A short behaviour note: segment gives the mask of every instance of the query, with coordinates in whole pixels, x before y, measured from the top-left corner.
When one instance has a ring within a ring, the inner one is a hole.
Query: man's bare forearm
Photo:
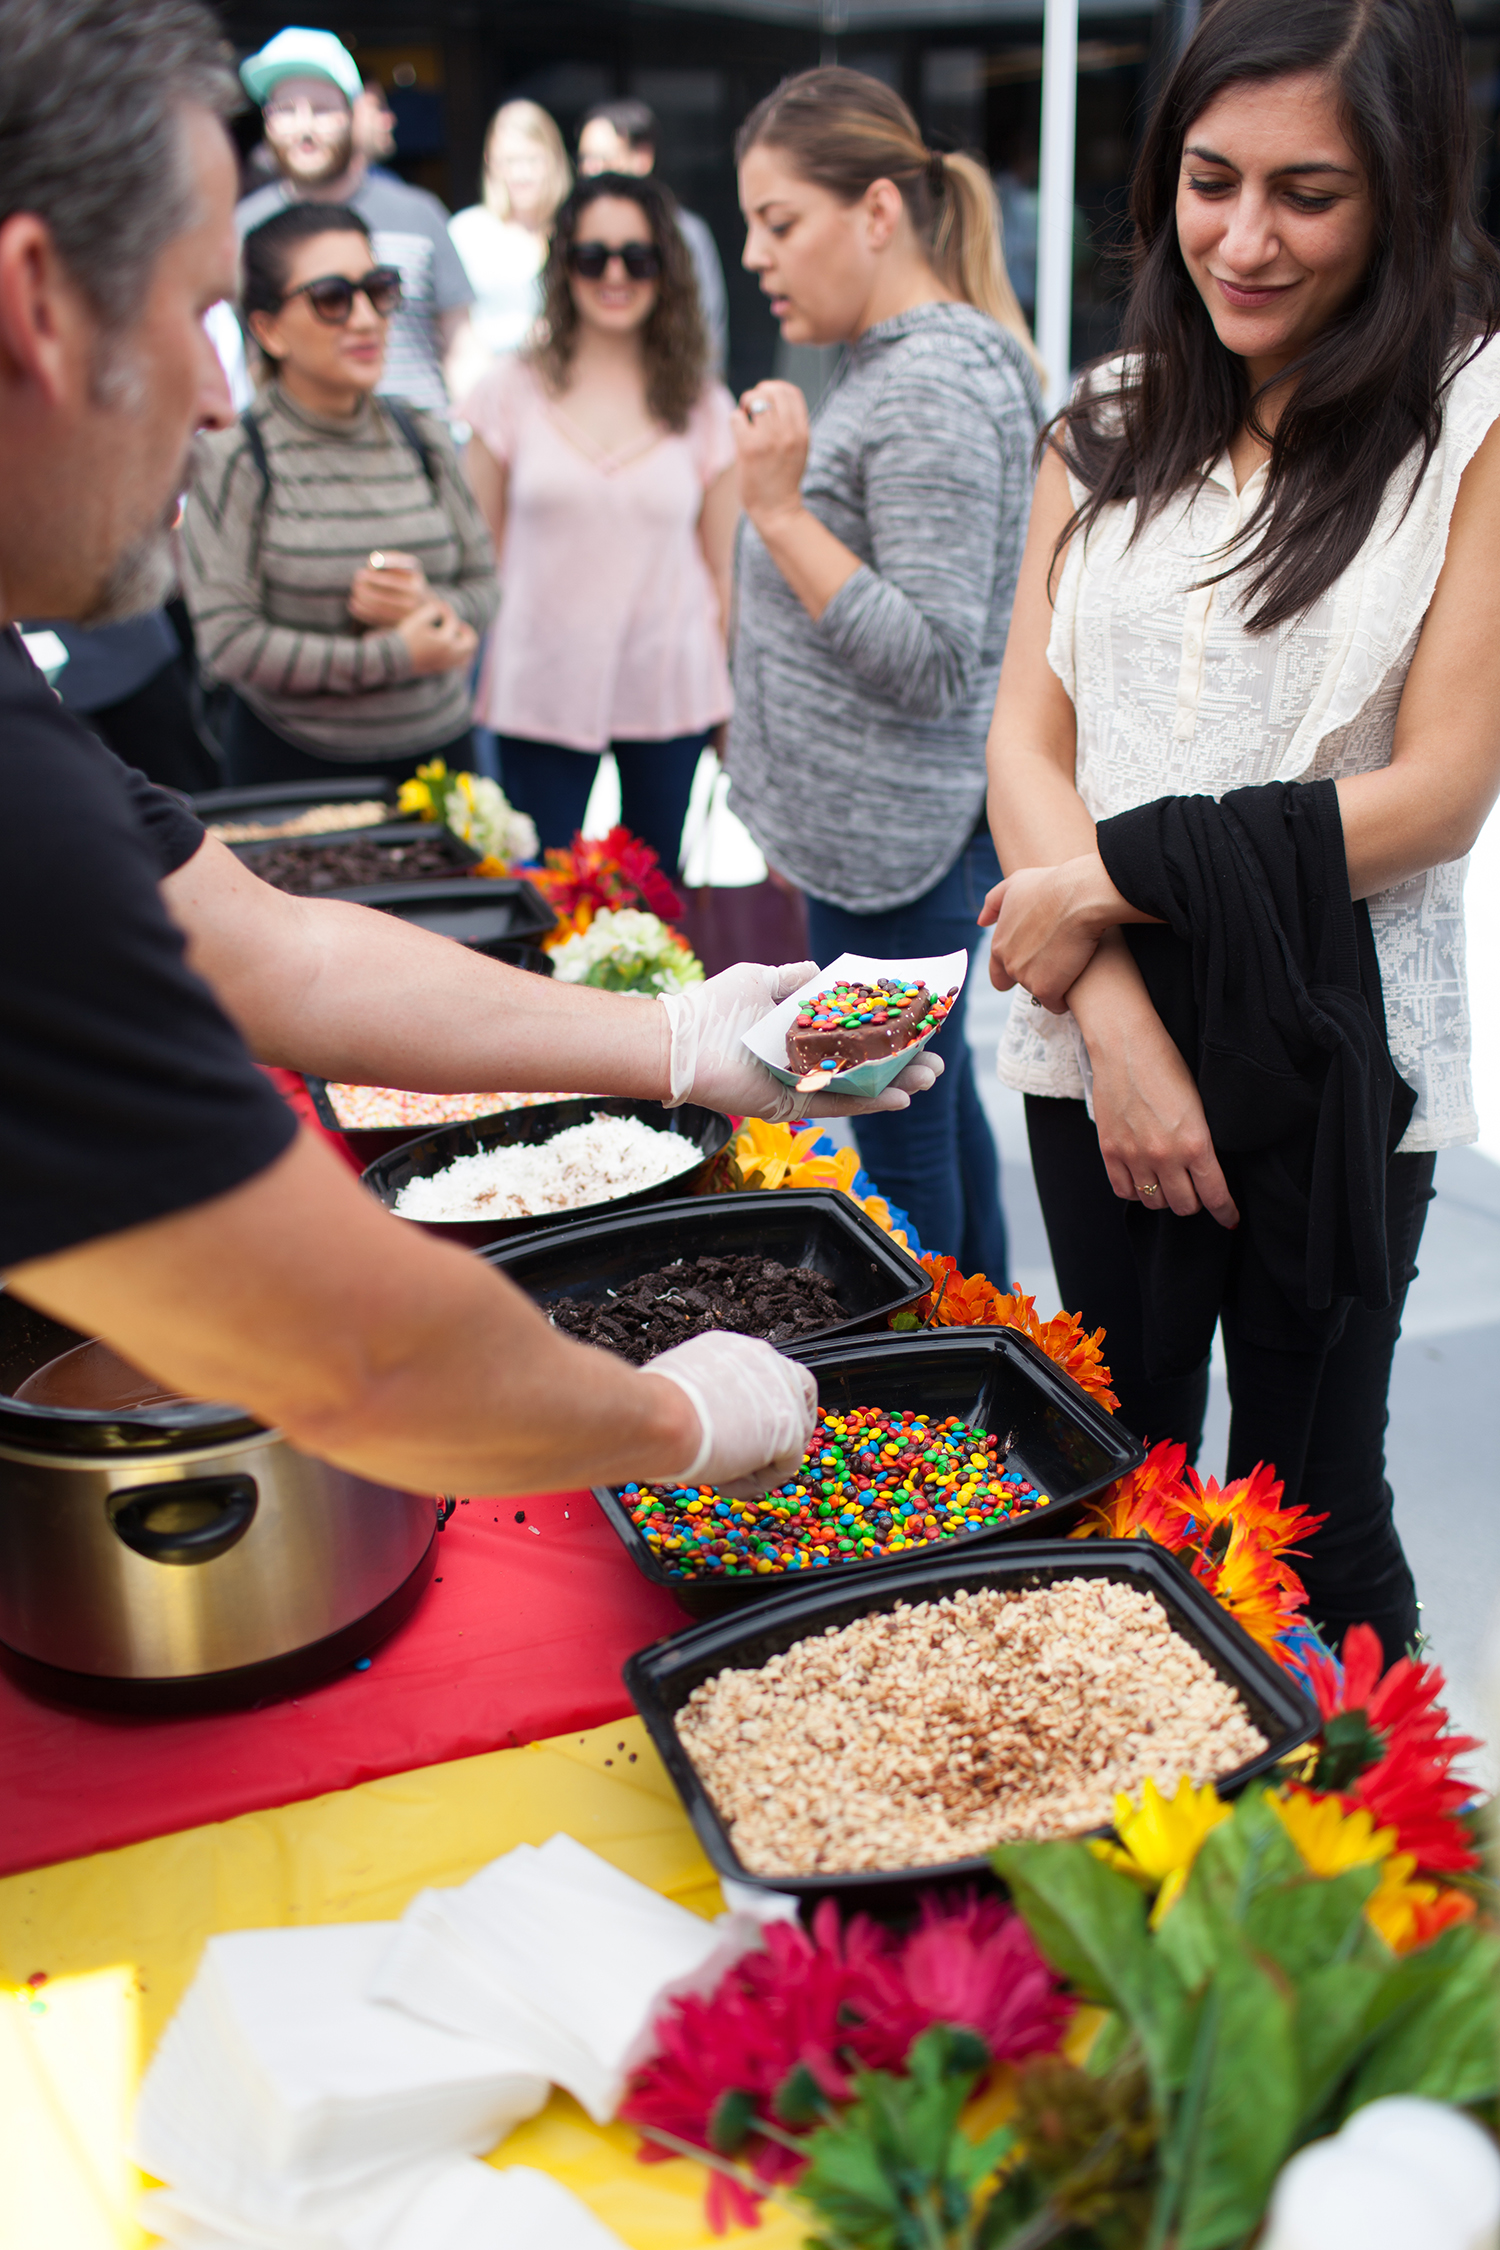
[[[235,1018],[258,1059],[334,1079],[435,1091],[556,1090],[666,1098],[669,1028],[664,1010],[640,999],[556,983],[494,961],[382,912],[333,901],[293,899],[258,881],[226,848],[211,840],[162,886],[169,909],[190,938],[190,959]]]
[[[305,1133],[278,1162],[234,1192],[189,1210],[12,1270],[5,1279],[18,1295],[85,1334],[101,1336],[142,1369],[186,1395],[235,1402],[310,1452],[382,1482],[417,1490],[505,1493],[681,1472],[698,1450],[698,1418],[678,1386],[561,1336],[518,1290],[477,1259],[441,1244],[379,1208],[328,1151]]]

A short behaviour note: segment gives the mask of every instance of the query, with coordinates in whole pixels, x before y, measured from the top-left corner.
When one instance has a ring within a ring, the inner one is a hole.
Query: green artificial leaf
[[[732,2156],[738,2154],[753,2130],[757,2107],[755,2095],[740,2089],[729,2089],[719,2096],[710,2115],[708,2129],[709,2146],[718,2154]]]
[[[1294,2141],[1298,2109],[1293,2004],[1279,1981],[1243,1952],[1226,1950],[1199,2007],[1190,2067],[1161,2150],[1160,2186],[1147,2245],[1157,2250],[1170,2241],[1177,2250],[1215,2250],[1243,2241],[1262,2217],[1273,2182]]]
[[[1351,1868],[1334,1877],[1318,1878],[1301,1869],[1290,1880],[1265,1886],[1252,1899],[1246,1919],[1246,1937],[1253,1949],[1274,1961],[1297,1984],[1339,1961],[1362,1960],[1375,1965],[1389,1953],[1364,1916],[1364,1906],[1379,1883],[1379,1868],[1372,1865]]]
[[[891,1330],[901,1332],[916,1330],[922,1325],[915,1313],[903,1311],[890,1315],[888,1325]]]
[[[792,2128],[810,2126],[823,2121],[830,2113],[830,2101],[806,2064],[797,2063],[774,2092],[770,2106],[772,2113],[780,2122]]]
[[[1379,1761],[1385,1755],[1386,1741],[1371,1727],[1364,1710],[1338,1713],[1325,1721],[1310,1784],[1317,1791],[1340,1792],[1348,1789],[1361,1772]]]
[[[1500,1937],[1472,1922],[1447,1931],[1429,1945],[1401,1958],[1375,1997],[1367,2018],[1369,2049],[1348,2093],[1343,2115],[1387,2094],[1412,2094],[1463,2106],[1491,2099],[1500,2088],[1500,2027],[1497,2023],[1496,1994],[1500,1987]]]
[[[1340,2090],[1363,2057],[1369,2042],[1368,2021],[1376,1996],[1395,1966],[1389,1951],[1370,1930],[1375,1947],[1384,1958],[1373,1963],[1364,1959],[1336,1962],[1301,1979],[1297,1993],[1296,2049],[1299,2084],[1299,2143],[1334,2131],[1341,2116]]]
[[[1072,1842],[1002,1845],[991,1858],[1045,1959],[1071,1983],[1079,1997],[1117,2009],[1138,2039],[1154,2083],[1164,2093],[1179,2082],[1186,2063],[1191,2013],[1182,1980],[1148,1933],[1146,1897],[1131,1879]]]
[[[1112,2011],[1105,2015],[1088,2047],[1083,2067],[1090,2076],[1103,2077],[1115,2068],[1131,2044],[1133,2035],[1126,2019],[1117,2012]]]
[[[878,2072],[863,2074],[855,2081],[855,2098],[849,2109],[814,2132],[807,2141],[808,2161],[797,2191],[815,2210],[830,2244],[845,2244],[849,2250],[929,2250],[970,2239],[975,2192],[1013,2145],[1014,2135],[1007,2127],[974,2145],[960,2129],[959,2117],[977,2076],[972,2059],[977,2048],[984,2063],[989,2052],[969,2034],[939,2025],[912,2044],[905,2078]]]

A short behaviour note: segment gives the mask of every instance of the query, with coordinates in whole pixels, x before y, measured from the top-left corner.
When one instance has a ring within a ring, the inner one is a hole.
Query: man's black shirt
[[[245,1182],[285,1152],[295,1134],[295,1122],[206,985],[185,964],[185,940],[163,906],[157,884],[194,855],[205,832],[187,808],[121,763],[63,709],[13,631],[0,632],[0,1270],[202,1203]]]

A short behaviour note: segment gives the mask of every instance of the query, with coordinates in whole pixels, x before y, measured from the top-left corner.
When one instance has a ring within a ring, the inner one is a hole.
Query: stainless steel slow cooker
[[[290,1694],[363,1656],[412,1612],[434,1570],[441,1502],[379,1485],[307,1457],[233,1406],[183,1403],[109,1412],[33,1405],[11,1395],[25,1377],[85,1339],[0,1290],[0,1665],[40,1693],[109,1708],[153,1712],[225,1709]]]

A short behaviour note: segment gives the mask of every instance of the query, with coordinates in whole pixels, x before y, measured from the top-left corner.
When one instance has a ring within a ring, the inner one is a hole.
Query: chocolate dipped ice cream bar
[[[884,978],[873,984],[841,982],[810,999],[785,1033],[789,1068],[804,1072],[837,1073],[900,1052],[938,1028],[957,994],[957,985],[942,997],[935,997],[921,981]]]

